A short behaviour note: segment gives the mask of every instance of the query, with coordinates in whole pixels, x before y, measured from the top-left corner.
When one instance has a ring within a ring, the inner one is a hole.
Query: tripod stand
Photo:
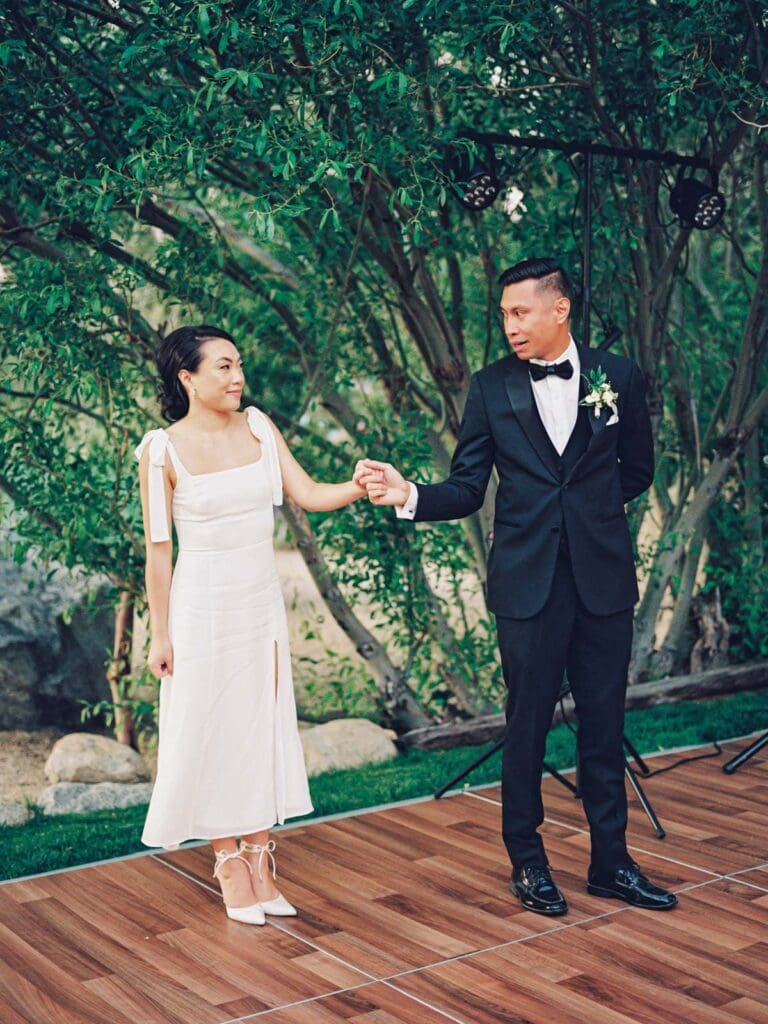
[[[645,812],[657,837],[662,840],[666,834],[650,802],[641,785],[637,774],[625,755],[624,760],[625,773]],[[491,749],[483,754],[457,775],[438,789],[433,796],[439,800],[448,790],[452,789],[469,774],[501,749],[504,744],[503,736]],[[581,795],[579,785],[579,772],[577,763],[576,778],[576,785],[546,762],[542,762],[544,769],[573,794],[574,798],[579,799]],[[628,738],[624,734],[623,745],[634,761],[640,774],[646,777],[650,772],[641,756]],[[756,751],[751,750],[739,756],[744,759]],[[768,743],[768,734],[762,738],[761,744]]]
[[[768,731],[759,738],[724,765],[722,767],[723,773],[732,774],[756,753],[768,744]]]

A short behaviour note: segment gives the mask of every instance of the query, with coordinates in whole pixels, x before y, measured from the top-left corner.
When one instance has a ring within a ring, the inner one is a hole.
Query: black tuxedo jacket
[[[487,593],[489,609],[497,615],[526,619],[535,615],[543,608],[551,588],[559,548],[565,531],[578,594],[591,614],[608,615],[632,606],[639,599],[631,541],[624,505],[650,487],[654,473],[653,439],[641,370],[631,359],[578,345],[582,375],[601,366],[618,397],[618,423],[607,425],[612,413],[604,407],[599,416],[580,406],[577,425],[582,442],[575,449],[571,442],[561,458],[548,437],[535,403],[527,363],[513,354],[475,373],[471,379],[460,434],[448,478],[441,483],[418,486],[417,521],[451,520],[466,516],[481,508],[493,464],[497,467],[500,482],[495,504],[494,537],[488,561]],[[582,376],[580,398],[587,392]]]

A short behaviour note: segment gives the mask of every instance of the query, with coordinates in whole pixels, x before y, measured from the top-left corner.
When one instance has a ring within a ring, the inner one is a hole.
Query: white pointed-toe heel
[[[270,840],[265,845],[254,844],[241,840],[239,846],[239,852],[257,853],[259,856],[257,865],[259,880],[263,880],[262,862],[265,855],[269,857],[271,863],[273,879],[276,879],[276,867],[273,853],[276,847],[275,840]],[[259,905],[265,914],[273,916],[297,916],[297,910],[281,893],[273,899],[268,901],[261,901]]]
[[[265,913],[260,903],[257,903],[242,907],[229,907],[224,900],[227,915],[230,919],[242,923],[256,925],[264,925],[266,921]],[[252,868],[247,858],[243,857],[240,851],[229,852],[222,850],[215,853],[216,860],[213,873],[214,878],[218,877],[218,872],[221,866],[228,861],[235,858],[243,860],[252,875]]]

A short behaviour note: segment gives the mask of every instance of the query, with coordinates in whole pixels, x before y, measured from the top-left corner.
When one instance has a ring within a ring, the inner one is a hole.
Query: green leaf
[[[210,33],[210,19],[208,11],[208,5],[200,5],[198,9],[198,26],[201,34],[205,39]]]

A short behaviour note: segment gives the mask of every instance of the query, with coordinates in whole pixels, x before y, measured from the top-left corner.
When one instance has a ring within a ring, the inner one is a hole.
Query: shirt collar
[[[552,365],[568,359],[576,370],[579,366],[578,351],[573,337],[569,332],[569,344],[567,348],[557,360],[547,361],[535,358],[530,358],[528,362],[540,365]]]

